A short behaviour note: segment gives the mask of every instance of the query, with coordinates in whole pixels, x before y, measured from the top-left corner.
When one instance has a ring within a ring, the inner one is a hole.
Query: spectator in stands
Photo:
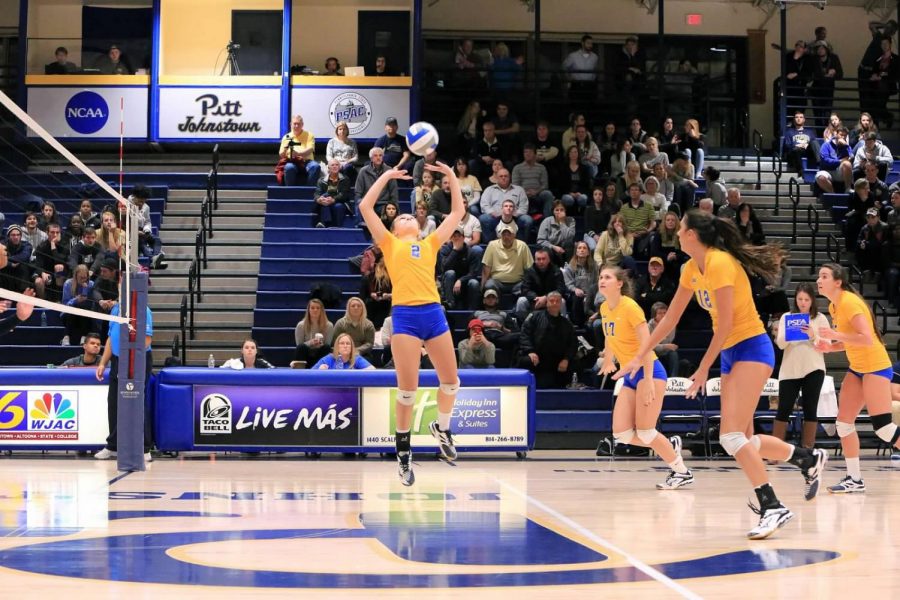
[[[468,103],[457,124],[457,143],[461,152],[468,152],[476,144],[480,128],[480,120],[486,116],[486,112],[482,110],[479,100],[473,100]]]
[[[575,138],[574,142],[578,149],[581,157],[582,162],[588,169],[592,179],[597,177],[601,160],[601,154],[598,147],[590,138],[585,125],[577,125],[575,131]]]
[[[641,201],[651,205],[654,208],[656,221],[662,220],[669,207],[669,203],[665,195],[660,192],[660,182],[655,176],[651,175],[644,180],[645,191],[640,197]]]
[[[397,74],[394,70],[390,69],[387,62],[387,56],[380,54],[375,57],[375,66],[372,75],[377,77],[396,76]]]
[[[107,53],[97,58],[93,65],[94,68],[99,70],[100,74],[111,75],[129,75],[133,74],[132,68],[124,58],[120,49],[117,45],[113,44],[109,48]]]
[[[795,44],[794,49],[786,52],[785,59],[785,65],[786,81],[784,85],[788,106],[794,105],[807,106],[806,87],[809,83],[812,71],[806,42],[799,39]]]
[[[636,271],[636,264],[632,258],[633,252],[634,238],[621,212],[611,216],[608,228],[601,234],[594,252],[594,259],[598,269],[606,265],[619,265],[633,273]]]
[[[108,258],[102,260],[98,267],[99,271],[99,275],[91,291],[91,298],[94,304],[94,310],[108,314],[117,305],[119,296],[119,263],[118,259],[112,258]]]
[[[84,223],[79,213],[75,213],[69,218],[69,222],[62,234],[62,239],[63,243],[71,251],[82,238],[84,231]]]
[[[341,68],[339,61],[336,57],[328,57],[325,62],[324,66],[325,70],[321,75],[326,76],[342,76],[343,74],[339,72]]]
[[[626,107],[633,110],[637,102],[643,95],[645,79],[645,57],[643,51],[639,49],[637,36],[627,36],[621,52],[617,54],[617,59],[615,65],[615,78],[619,91],[623,94]]]
[[[754,245],[765,245],[765,235],[762,226],[751,205],[746,202],[744,202],[739,205],[735,221],[738,230],[741,234],[746,243]]]
[[[659,344],[653,350],[665,368],[666,374],[670,377],[679,377],[679,362],[678,345],[673,342],[676,335],[676,328],[673,328],[671,332],[661,340]],[[651,334],[666,314],[668,309],[668,304],[665,302],[656,302],[651,306],[650,311],[651,318],[648,321],[648,327]]]
[[[562,148],[568,148],[573,145],[576,145],[576,128],[580,125],[586,125],[586,119],[584,114],[580,112],[574,112],[569,115],[569,119],[570,127],[563,132],[561,140],[562,140]]]
[[[413,201],[414,205],[423,202],[427,205],[431,203],[433,193],[439,189],[439,184],[436,183],[431,171],[424,171],[419,183],[415,186],[413,197]]]
[[[328,141],[326,148],[326,165],[333,160],[338,161],[340,168],[340,172],[350,180],[354,178],[356,174],[355,163],[359,160],[357,143],[349,137],[350,135],[349,126],[346,121],[339,121],[335,128],[335,136]]]
[[[334,338],[334,325],[328,320],[324,305],[321,300],[314,298],[309,300],[305,314],[295,327],[295,339],[296,347],[294,361],[303,361],[308,368],[324,356],[331,352],[331,343]]]
[[[647,141],[649,137],[648,133],[642,129],[640,120],[636,117],[631,120],[629,125],[629,129],[626,135],[626,139],[631,142],[633,153],[637,156],[643,156],[647,151]]]
[[[635,160],[628,162],[625,168],[625,172],[617,180],[618,192],[621,197],[624,205],[627,201],[630,185],[637,184],[641,192],[643,192],[643,180],[640,175],[640,164]]]
[[[892,51],[892,37],[883,37],[880,41],[881,54],[873,64],[873,72],[869,79],[872,83],[871,104],[874,119],[888,129],[893,128],[893,119],[892,112],[886,108],[889,97],[897,93],[897,84],[900,77],[900,57]]]
[[[892,189],[891,196],[891,203],[892,207],[886,218],[887,228],[887,258],[886,263],[887,267],[886,276],[886,294],[889,301],[894,307],[900,306],[900,189]]]
[[[470,39],[464,39],[457,47],[455,58],[455,64],[458,74],[458,84],[462,87],[476,87],[481,77],[478,72],[481,61],[477,53],[474,52],[474,42]]]
[[[655,135],[660,145],[660,151],[664,152],[668,155],[670,162],[673,161],[677,150],[674,142],[676,135],[674,127],[674,119],[670,116],[666,116],[663,121],[659,130]]]
[[[584,240],[593,254],[601,235],[608,227],[612,215],[618,213],[621,208],[621,202],[618,197],[616,185],[610,181],[603,187],[595,187],[592,191],[592,200],[585,209],[584,222]]]
[[[490,85],[495,90],[509,90],[517,87],[522,67],[518,60],[511,57],[509,48],[505,42],[499,42],[494,45],[492,53],[493,61],[489,68]]]
[[[359,353],[355,345],[353,337],[348,333],[341,333],[336,336],[334,347],[334,352],[323,357],[313,366],[313,369],[320,370],[344,370],[348,369],[363,370],[373,370],[376,368]]]
[[[418,240],[423,240],[437,229],[435,218],[430,218],[429,211],[429,204],[423,201],[417,201],[415,205],[414,217],[419,226]]]
[[[681,203],[684,199],[680,196],[677,200],[675,196],[677,186],[674,180],[668,176],[667,168],[660,164],[656,164],[653,168],[653,175],[659,183],[659,192],[664,196],[668,210],[675,210],[681,215]],[[693,195],[692,189],[689,194]]]
[[[94,332],[87,332],[83,338],[83,353],[77,356],[65,360],[60,366],[68,368],[83,367],[96,367],[98,361],[100,357],[102,345],[100,335]]]
[[[483,293],[483,309],[474,311],[474,318],[481,320],[483,324],[485,337],[495,345],[503,350],[505,359],[502,366],[511,366],[519,341],[519,326],[513,315],[499,309],[499,294],[496,289],[486,288]]]
[[[873,206],[878,209],[886,216],[890,198],[889,197],[890,191],[888,187],[879,177],[879,169],[877,164],[871,161],[867,161],[863,166],[863,176],[869,185],[870,197],[873,202]]]
[[[150,197],[150,190],[142,184],[134,187],[129,198],[134,204],[138,211],[137,225],[138,229],[138,242],[143,256],[151,258],[151,268],[163,270],[168,268],[165,258],[165,253],[161,248],[161,241],[158,237],[153,235],[150,206],[146,203]]]
[[[102,227],[98,236],[98,241],[102,249],[101,258],[109,258],[118,259],[124,251],[126,240],[125,231],[118,227],[118,222],[116,214],[110,210],[104,210],[101,216]],[[95,266],[91,270],[96,272],[100,265],[95,262]]]
[[[483,137],[474,143],[471,152],[471,158],[469,164],[469,171],[474,175],[480,179],[486,179],[491,173],[491,167],[495,159],[501,160],[505,164],[508,159],[508,150],[497,136],[494,121],[485,121],[482,125]]]
[[[315,185],[321,175],[321,167],[314,157],[315,147],[315,137],[311,132],[304,130],[304,120],[300,114],[293,116],[290,123],[291,131],[285,134],[281,142],[279,152],[279,160],[275,168],[276,177],[280,185],[290,186],[305,185]]]
[[[397,205],[390,203],[383,206],[379,216],[386,228],[390,229],[399,212]]]
[[[31,286],[31,271],[30,264],[33,251],[32,247],[28,241],[23,239],[22,230],[19,225],[13,224],[6,229],[6,243],[7,265],[0,270],[0,287],[20,293]]]
[[[867,133],[872,132],[878,134],[878,139],[882,139],[877,125],[874,121],[869,112],[862,112],[856,124],[849,133],[848,141],[852,152],[854,152]]]
[[[554,263],[560,266],[573,254],[576,234],[575,218],[566,216],[566,208],[560,200],[554,200],[552,206],[552,215],[547,217],[542,220],[537,236],[537,244],[546,249],[550,254]]]
[[[607,160],[609,177],[612,178],[619,178],[623,176],[629,163],[636,161],[631,140],[627,138],[623,138],[618,140],[615,147],[610,152]]]
[[[459,225],[463,228],[465,239],[465,243],[473,250],[478,252],[479,261],[484,249],[480,246],[482,239],[482,230],[480,220],[468,211],[469,204],[464,195],[463,202],[467,210],[466,215]]]
[[[80,204],[79,213],[84,223],[85,228],[92,227],[96,230],[101,226],[100,217],[98,213],[93,211],[92,202],[88,199],[83,199]]]
[[[857,249],[856,253],[857,261],[864,273],[867,280],[872,281],[877,281],[886,269],[884,262],[884,247],[887,241],[887,226],[884,222],[880,221],[878,208],[871,208],[866,211],[866,224],[861,228],[857,240]]]
[[[38,226],[42,231],[46,232],[49,224],[54,223],[58,224],[62,227],[61,217],[58,212],[55,205],[52,201],[46,200],[41,205],[41,212],[38,216]]]
[[[520,239],[527,240],[533,221],[532,217],[528,215],[529,202],[525,191],[522,187],[512,184],[509,171],[504,168],[498,171],[498,183],[487,188],[483,191],[480,202],[480,219],[482,228],[486,238],[490,237],[489,233],[494,231],[500,221],[504,202],[509,199],[514,205],[513,217],[516,222]]]
[[[774,318],[779,318],[781,314],[790,310],[786,292],[791,283],[792,272],[791,268],[787,263],[787,259],[783,258],[779,265],[774,281],[769,281],[756,274],[750,276],[751,289],[755,306],[763,322],[767,324]]]
[[[644,176],[652,174],[655,165],[660,164],[667,168],[669,167],[668,155],[660,151],[658,140],[654,137],[646,137],[644,143],[645,147],[645,151],[639,156],[638,161],[641,167],[641,172]]]
[[[376,330],[381,328],[386,317],[391,313],[392,284],[385,265],[383,253],[377,252],[374,268],[367,274],[361,276],[360,295],[364,302],[367,315]]]
[[[427,173],[430,174],[436,189],[440,187],[440,183],[444,175],[439,171],[431,171],[425,169],[425,165],[435,165],[438,157],[436,150],[433,148],[427,151],[425,155],[417,160],[414,165],[412,173],[413,185],[418,186],[422,185],[423,175]]]
[[[832,54],[834,51],[833,45],[827,39],[827,28],[823,26],[817,26],[814,31],[814,40],[810,41],[807,46],[810,50],[808,51],[815,53],[815,49],[820,45],[824,45]]]
[[[61,46],[56,48],[55,53],[55,61],[45,65],[45,75],[63,75],[76,73],[78,71],[78,67],[73,63],[68,60],[68,51],[65,47]]]
[[[376,181],[384,172],[386,168],[384,162],[384,150],[374,146],[369,152],[370,163],[360,169],[356,182],[354,193],[356,206]],[[396,181],[392,179],[387,184],[375,204],[375,212],[381,214],[386,204],[391,204],[396,208],[399,204],[399,194]],[[361,226],[365,225],[360,221]]]
[[[721,179],[720,171],[715,167],[711,165],[704,169],[702,175],[706,182],[706,196],[712,199],[717,211],[725,204],[727,196],[727,192],[725,184]]]
[[[313,220],[317,228],[336,227],[342,227],[346,214],[352,211],[351,203],[350,180],[341,170],[341,162],[337,159],[333,158],[328,161],[326,173],[317,183],[313,197],[314,203],[313,211],[314,215]]]
[[[564,294],[566,290],[562,272],[551,260],[549,251],[543,248],[539,248],[535,251],[533,265],[525,270],[521,290],[521,294],[517,299],[515,311],[518,319],[522,322],[532,310],[545,310],[547,302],[547,294],[553,291]]]
[[[402,170],[411,171],[413,166],[410,152],[406,145],[405,136],[398,134],[398,120],[394,117],[388,117],[385,122],[385,134],[378,138],[373,147],[384,149],[383,159],[385,164],[390,168],[395,167]]]
[[[690,153],[686,151],[680,151],[675,154],[674,160],[669,171],[670,175],[677,184],[684,184],[688,185],[694,190],[698,189],[698,184],[694,181],[696,172],[693,165],[690,161]],[[688,207],[693,207],[693,203]],[[682,210],[683,214],[687,210]]]
[[[610,162],[612,157],[615,153],[623,138],[619,133],[615,121],[609,120],[604,125],[602,129],[595,129],[593,138],[601,152],[601,158],[600,173],[610,177],[616,177],[611,172]]]
[[[554,195],[549,189],[549,175],[545,166],[537,162],[536,148],[533,144],[529,143],[523,147],[523,162],[516,165],[512,171],[512,181],[513,185],[520,187],[524,190],[529,202],[529,213],[533,214],[539,212],[545,217],[551,214]]]
[[[93,278],[96,272],[92,270],[98,258],[102,256],[102,248],[97,240],[96,232],[93,227],[86,227],[80,241],[70,251],[68,267],[72,273],[78,264],[84,264],[89,271],[89,277]]]
[[[634,299],[642,309],[646,318],[652,318],[654,314],[651,309],[655,304],[660,303],[670,304],[675,294],[676,287],[671,278],[664,276],[665,266],[663,259],[657,256],[652,256],[649,261],[647,274],[638,277],[634,287]]]
[[[486,188],[492,185],[495,185],[499,183],[499,179],[498,175],[500,171],[506,168],[503,161],[498,158],[491,161],[491,174],[485,179],[481,183],[482,188]]]
[[[710,198],[701,198],[698,203],[698,209],[703,212],[713,215],[715,206],[713,200]]]
[[[627,230],[634,236],[634,255],[636,259],[646,259],[649,255],[649,250],[653,242],[655,232],[657,228],[656,211],[652,205],[641,200],[641,186],[635,182],[628,187],[629,202],[625,203],[619,213],[627,226]],[[628,267],[623,265],[624,269]]]
[[[447,309],[454,310],[460,303],[465,308],[473,310],[477,308],[481,294],[481,251],[477,246],[471,247],[466,243],[463,226],[459,225],[451,236],[450,240],[442,246],[438,253],[437,268],[443,302]]]
[[[465,158],[460,157],[455,160],[454,170],[459,181],[464,200],[472,207],[477,207],[482,193],[482,187],[477,177],[469,173],[469,165]]]
[[[348,333],[352,338],[360,355],[367,358],[371,352],[374,344],[375,327],[372,322],[368,319],[365,305],[359,297],[353,297],[348,300],[345,316],[338,319],[334,326],[334,339],[336,340],[341,333]]]
[[[813,130],[804,126],[806,118],[803,110],[797,108],[794,112],[792,124],[785,130],[783,151],[789,166],[800,175],[803,175],[802,159],[806,158],[809,169],[817,167],[820,148]]]
[[[688,153],[688,160],[693,164],[695,173],[703,173],[704,169],[705,148],[699,122],[695,119],[687,119],[683,126],[683,133],[674,138],[674,142],[679,153]]]
[[[578,345],[574,326],[562,313],[563,302],[562,295],[554,290],[547,295],[546,309],[533,312],[524,322],[521,333],[519,347],[521,354],[518,367],[532,371],[536,378],[536,387],[540,389],[555,388],[563,388],[569,383],[574,367],[575,356]]]
[[[893,157],[890,150],[878,138],[878,134],[872,131],[870,131],[861,138],[863,143],[858,145],[853,158],[853,177],[856,178],[864,175],[865,167],[867,163],[873,163],[875,167],[875,176],[883,181],[886,177],[893,163]],[[874,183],[871,179],[869,183]]]
[[[559,157],[561,153],[559,144],[555,138],[550,133],[549,122],[542,120],[537,122],[535,136],[531,139],[531,143],[535,146],[537,162],[545,166],[549,173],[553,173]]]
[[[460,368],[495,368],[495,345],[484,336],[484,323],[478,319],[471,319],[467,327],[469,337],[460,341],[458,345],[458,358]]]
[[[720,207],[716,213],[717,217],[728,219],[735,221],[737,220],[739,209],[742,202],[740,189],[736,187],[727,188],[726,197],[726,203]]]
[[[428,209],[428,218],[435,222],[435,224],[439,224],[450,214],[451,206],[450,188],[448,178],[442,178],[440,182],[439,189],[434,190],[427,205]],[[470,216],[467,209],[466,216]]]
[[[596,89],[597,69],[599,57],[593,50],[593,39],[588,33],[581,37],[581,45],[579,49],[570,53],[563,62],[562,69],[566,74],[569,85],[569,95],[572,105],[586,105],[595,101]]]
[[[681,266],[687,261],[688,257],[681,249],[678,233],[680,229],[680,214],[670,210],[665,215],[660,225],[656,244],[652,254],[661,258],[665,265],[664,273],[675,281],[680,273]]]
[[[94,283],[89,277],[88,266],[79,263],[74,269],[72,277],[64,282],[62,289],[62,303],[68,306],[88,310],[94,310],[96,305],[92,294]],[[77,343],[91,332],[99,333],[100,329],[99,322],[88,317],[66,313],[61,313],[61,317],[65,330],[65,335],[61,341],[61,345],[68,346],[73,339]]]
[[[580,241],[575,244],[574,256],[565,265],[563,269],[563,277],[566,290],[565,297],[569,314],[574,324],[579,327],[583,326],[590,311],[591,302],[596,292],[599,271],[588,245],[585,241]]]
[[[843,70],[839,56],[831,51],[826,43],[815,42],[814,49],[815,54],[812,58],[812,83],[809,90],[816,122],[824,122],[828,117],[833,101],[836,80],[843,78]]]
[[[588,199],[588,195],[592,182],[591,170],[582,163],[582,156],[577,146],[570,146],[567,151],[565,164],[563,164],[557,177],[559,194],[564,206],[586,206]]]
[[[517,228],[516,223],[500,223],[497,227],[497,233],[500,239],[489,242],[482,258],[482,270],[481,283],[482,289],[492,288],[502,293],[512,293],[517,295],[520,293],[525,272],[533,263],[533,257],[529,248],[524,242],[516,238]]]
[[[236,370],[251,369],[273,369],[276,367],[259,355],[258,345],[255,340],[249,338],[242,341],[241,356],[224,361],[220,368],[228,368]]]
[[[495,127],[495,133],[509,153],[510,159],[514,160],[518,158],[521,149],[520,128],[519,122],[515,114],[511,112],[508,102],[504,101],[500,101],[496,103],[495,114],[492,120]]]
[[[836,133],[839,128],[844,126],[838,114],[834,112],[832,112],[829,117],[828,123],[823,132],[823,141],[826,142],[830,140]]]
[[[38,227],[38,218],[36,214],[30,211],[25,213],[24,220],[24,229],[21,230],[22,235],[22,239],[29,243],[33,249],[48,239],[47,233]]]
[[[33,284],[37,297],[59,302],[62,288],[67,276],[69,249],[62,241],[60,225],[55,223],[48,226],[47,239],[35,248],[33,264],[34,269]]]

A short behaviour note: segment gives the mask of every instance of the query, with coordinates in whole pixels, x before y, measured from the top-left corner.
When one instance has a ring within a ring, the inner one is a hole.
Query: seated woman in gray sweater
[[[338,319],[334,326],[334,339],[342,333],[349,333],[359,354],[368,359],[374,344],[375,328],[372,322],[368,319],[365,305],[359,297],[351,297],[348,301],[345,316]]]
[[[334,338],[334,327],[327,317],[324,305],[321,300],[314,298],[309,301],[305,315],[295,328],[295,339],[296,347],[294,361],[304,361],[308,369],[320,359],[330,353],[332,349],[330,344]]]
[[[566,208],[560,200],[553,200],[552,215],[548,215],[542,220],[538,231],[537,240],[539,246],[547,249],[555,264],[562,265],[567,257],[571,257],[573,252],[576,234],[575,218],[566,216]]]

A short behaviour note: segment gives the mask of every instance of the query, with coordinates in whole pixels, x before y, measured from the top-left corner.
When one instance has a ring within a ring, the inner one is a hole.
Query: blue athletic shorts
[[[623,386],[631,389],[636,390],[638,384],[644,377],[644,368],[642,367],[632,376],[625,376]],[[667,381],[667,374],[664,368],[658,359],[653,362],[653,379],[659,379],[663,381]]]
[[[442,306],[436,303],[416,306],[394,306],[391,313],[393,329],[393,334],[405,334],[426,341],[437,337],[450,330]]]
[[[744,340],[726,349],[722,350],[720,358],[721,374],[726,375],[730,373],[735,363],[740,362],[757,362],[766,364],[774,368],[775,360],[773,345],[767,334],[764,333]]]
[[[893,382],[894,374],[892,366],[881,370],[865,373],[861,373],[848,368],[848,373],[860,378],[864,375],[875,375],[883,377]]]

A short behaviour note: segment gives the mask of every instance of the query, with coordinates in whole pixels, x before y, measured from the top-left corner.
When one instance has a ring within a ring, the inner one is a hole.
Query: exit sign
[[[702,25],[703,18],[702,14],[696,13],[686,14],[685,19],[686,25],[691,26],[698,26]]]

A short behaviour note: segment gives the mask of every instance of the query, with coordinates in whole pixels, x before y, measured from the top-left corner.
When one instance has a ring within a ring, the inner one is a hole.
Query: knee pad
[[[625,431],[616,433],[614,431],[613,436],[617,444],[618,443],[625,444],[630,444],[633,439],[634,439],[636,432],[633,428]]]
[[[441,383],[439,386],[439,391],[447,395],[455,396],[460,388],[460,381],[457,377],[456,383],[447,383],[449,384]]]
[[[890,413],[871,416],[872,424],[876,434],[883,441],[893,446],[900,437],[900,429],[892,421],[892,417]]]
[[[416,391],[406,391],[398,389],[396,397],[397,402],[402,405],[407,406],[412,406],[415,401]]]
[[[837,433],[840,438],[846,437],[852,434],[856,431],[855,424],[836,421],[835,425]]]
[[[655,429],[642,429],[636,431],[637,436],[640,440],[642,442],[649,445],[658,435],[658,431]]]
[[[753,436],[749,438],[750,443],[758,450],[761,448],[761,440],[758,435],[753,435]]]
[[[746,444],[751,443],[743,432],[729,432],[720,435],[719,442],[728,455],[735,456]]]

